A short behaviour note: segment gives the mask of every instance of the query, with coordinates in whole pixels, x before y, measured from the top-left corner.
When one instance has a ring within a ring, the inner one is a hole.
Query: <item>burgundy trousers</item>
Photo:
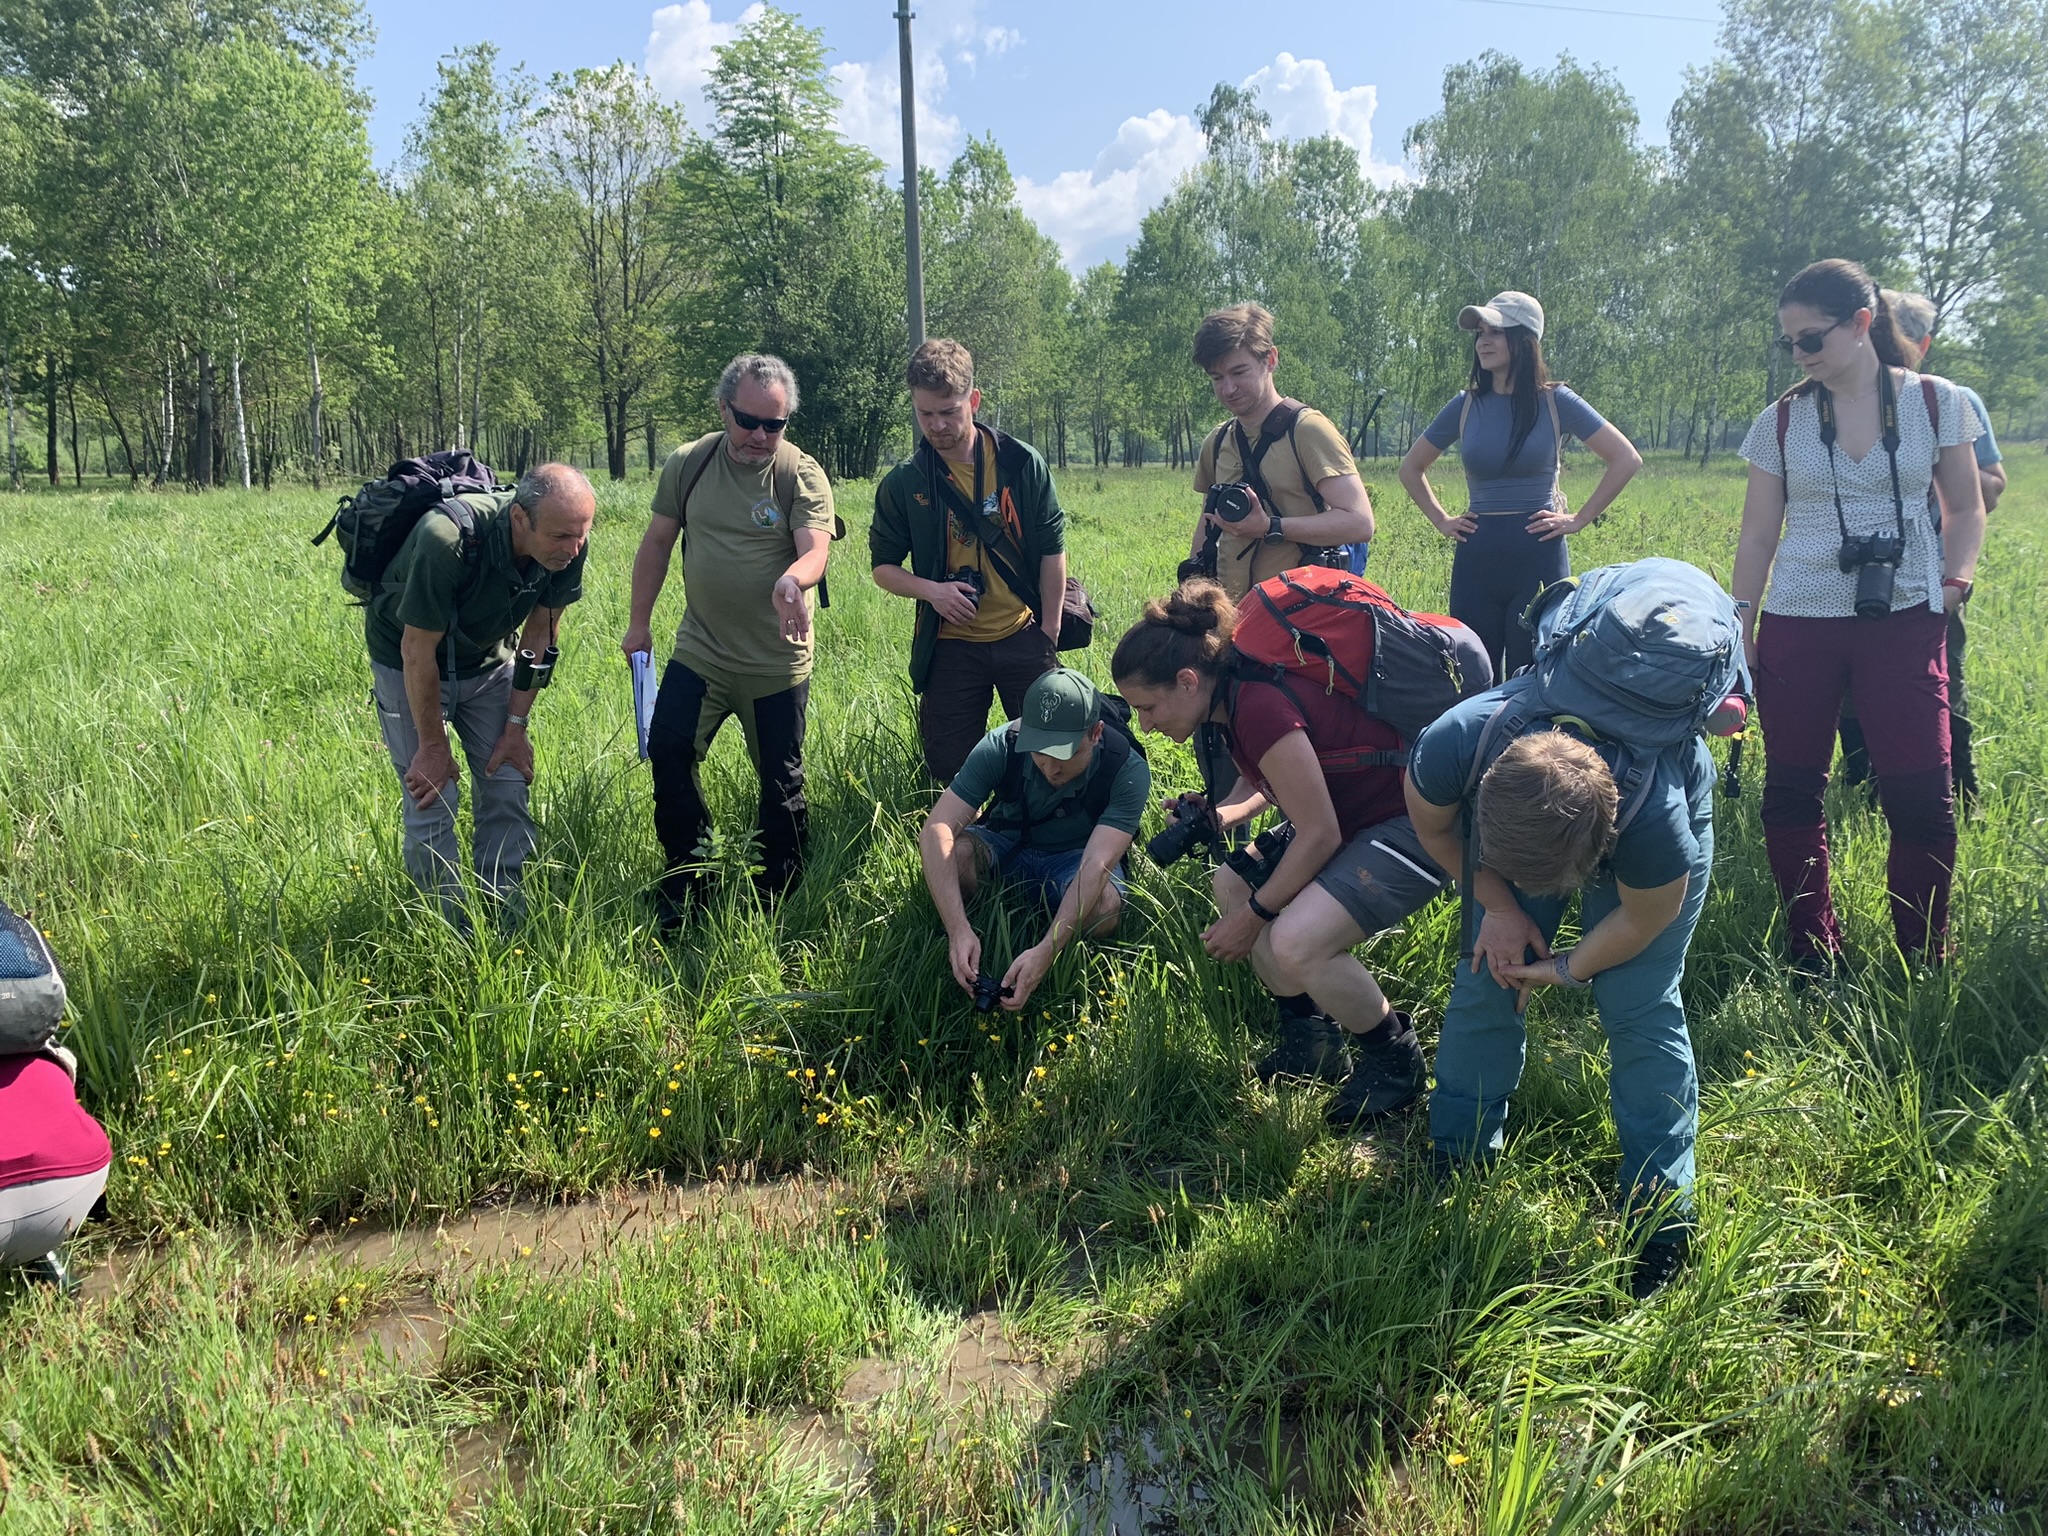
[[[1907,956],[1940,959],[1944,948],[1956,842],[1950,774],[1950,736],[1944,615],[1918,606],[1875,620],[1762,616],[1758,632],[1757,700],[1767,762],[1761,812],[1769,861],[1786,912],[1790,953],[1795,960],[1840,951],[1840,931],[1829,892],[1829,857],[1823,799],[1833,754],[1835,726],[1846,694],[1863,723],[1872,765],[1882,782],[1882,809],[1889,828],[1888,889],[1896,942]]]

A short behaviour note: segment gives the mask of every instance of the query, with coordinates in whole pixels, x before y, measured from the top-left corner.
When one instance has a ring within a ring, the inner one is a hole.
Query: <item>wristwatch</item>
[[[1259,900],[1257,894],[1253,893],[1247,900],[1247,905],[1253,913],[1267,923],[1274,922],[1279,914],[1267,909]]]
[[[1943,580],[1942,585],[1943,589],[1954,588],[1960,592],[1959,605],[1967,604],[1973,592],[1973,580],[1957,577],[1948,577]]]
[[[1276,544],[1288,542],[1282,530],[1283,518],[1278,514],[1269,514],[1269,527],[1263,541],[1270,544]]]
[[[505,721],[509,725],[517,725],[523,728],[527,727],[529,716],[523,715],[508,714]]]
[[[1566,949],[1554,952],[1552,959],[1555,974],[1560,984],[1572,988],[1586,988],[1592,985],[1591,980],[1583,980],[1574,976],[1569,969],[1569,960],[1576,949]]]

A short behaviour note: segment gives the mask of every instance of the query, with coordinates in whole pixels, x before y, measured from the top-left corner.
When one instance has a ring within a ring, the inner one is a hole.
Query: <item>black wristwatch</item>
[[[1277,544],[1287,542],[1286,537],[1282,531],[1282,518],[1279,514],[1269,513],[1269,527],[1262,541],[1271,544]]]
[[[1270,923],[1277,920],[1278,913],[1268,910],[1259,900],[1257,894],[1253,893],[1248,897],[1247,905],[1252,912],[1264,921]]]

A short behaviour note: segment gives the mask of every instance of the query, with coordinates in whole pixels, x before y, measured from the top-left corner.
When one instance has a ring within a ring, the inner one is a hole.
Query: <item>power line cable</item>
[[[1694,23],[1712,25],[1717,24],[1719,18],[1608,9],[1558,3],[1553,3],[1549,0],[1465,0],[1465,3],[1478,3],[1513,8],[1538,9],[1613,17]]]

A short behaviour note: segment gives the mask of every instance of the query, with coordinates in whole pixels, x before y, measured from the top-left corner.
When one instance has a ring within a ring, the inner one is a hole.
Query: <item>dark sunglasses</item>
[[[1809,356],[1817,355],[1823,348],[1827,336],[1848,321],[1844,318],[1819,331],[1805,333],[1795,338],[1781,334],[1775,338],[1775,345],[1783,352],[1790,354],[1795,350]]]
[[[762,431],[772,435],[780,432],[786,427],[788,418],[758,417],[728,405],[736,425],[743,431]]]

